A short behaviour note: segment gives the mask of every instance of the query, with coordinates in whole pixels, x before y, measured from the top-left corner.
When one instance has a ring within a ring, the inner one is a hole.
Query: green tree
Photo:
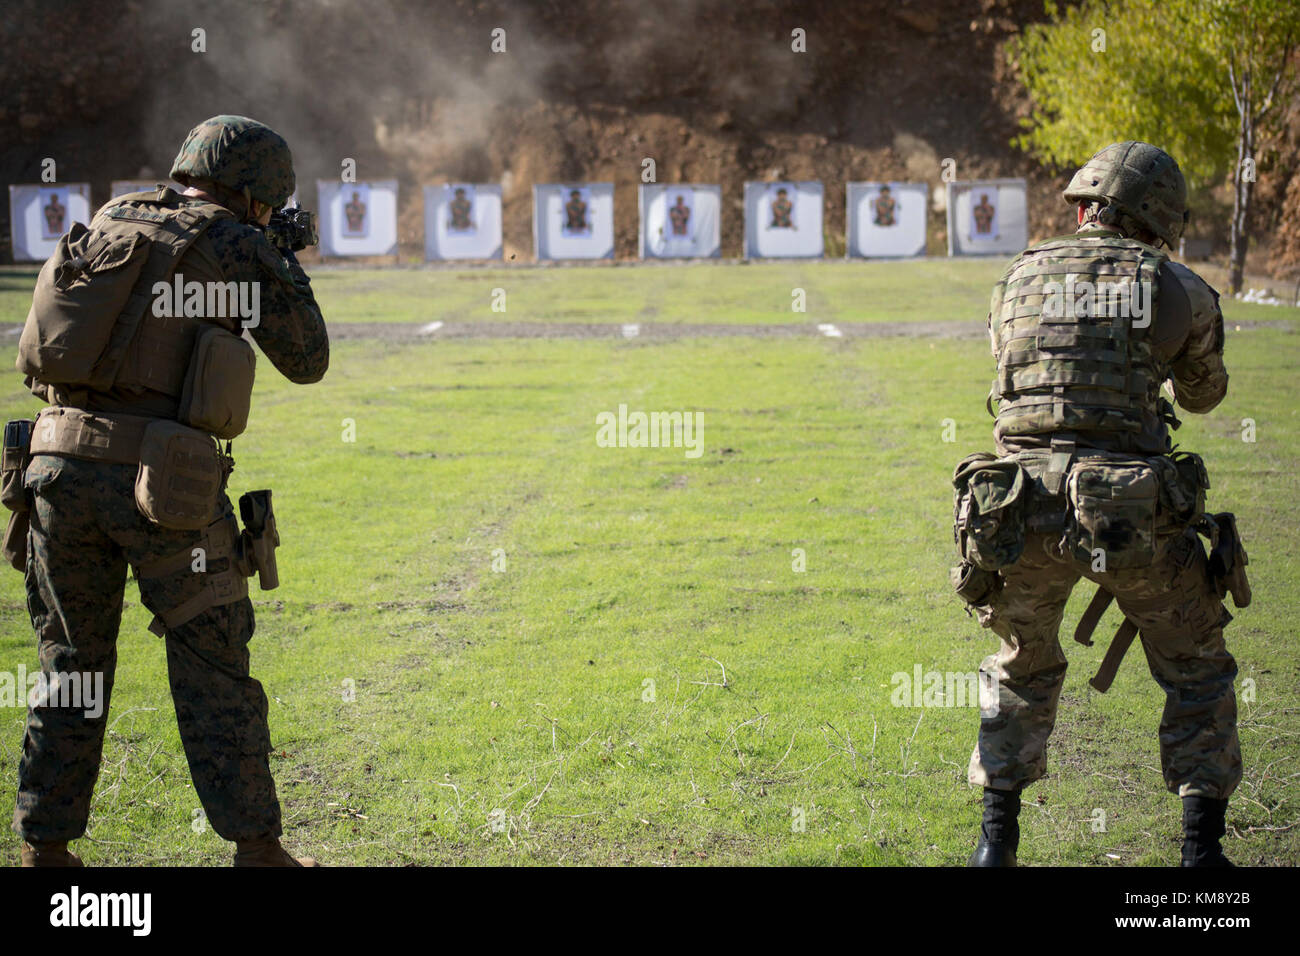
[[[1010,49],[1034,105],[1017,145],[1056,167],[1079,165],[1106,143],[1135,139],[1159,145],[1176,157],[1192,188],[1217,184],[1232,168],[1234,185],[1229,292],[1239,292],[1248,242],[1246,231],[1254,178],[1256,141],[1262,126],[1276,118],[1275,104],[1289,91],[1289,61],[1300,34],[1300,6],[1293,0],[1085,0],[1080,5],[1060,8],[1048,0],[1049,23],[1030,26]]]
[[[1282,96],[1289,95],[1294,79],[1288,68],[1300,34],[1300,6],[1293,0],[1216,0],[1211,6],[1212,45],[1226,65],[1229,87],[1238,116],[1237,159],[1234,169],[1234,205],[1231,235],[1229,290],[1234,294],[1240,290],[1248,242],[1247,222],[1255,178],[1257,134],[1261,127],[1278,116],[1274,108]]]

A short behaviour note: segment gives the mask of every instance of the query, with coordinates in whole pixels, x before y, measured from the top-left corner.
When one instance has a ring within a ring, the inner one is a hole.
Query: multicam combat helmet
[[[268,126],[246,117],[231,115],[219,115],[200,123],[187,136],[172,166],[171,178],[184,185],[190,185],[192,180],[209,180],[278,209],[283,206],[294,190],[295,184],[292,156],[286,141]]]
[[[1075,174],[1064,192],[1065,199],[1072,204],[1095,201],[1103,202],[1111,211],[1103,210],[1101,221],[1114,224],[1124,214],[1173,248],[1188,221],[1187,194],[1185,180],[1175,160],[1163,150],[1143,142],[1127,141],[1109,145],[1098,152]]]

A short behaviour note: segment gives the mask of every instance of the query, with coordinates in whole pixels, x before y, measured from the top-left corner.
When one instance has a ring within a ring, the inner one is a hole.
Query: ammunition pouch
[[[1001,587],[1001,578],[996,572],[983,569],[967,562],[950,569],[950,581],[954,590],[969,606],[979,606],[988,604]]]
[[[963,561],[985,571],[995,571],[1018,560],[1025,547],[1025,504],[1030,483],[1024,469],[1014,457],[999,458],[987,453],[976,453],[962,460],[954,471],[954,542]]]
[[[1122,570],[1148,567],[1157,558],[1159,536],[1195,525],[1203,515],[1205,492],[1211,486],[1201,457],[1184,451],[1167,455],[1136,459],[1118,455],[1092,454],[1072,464],[1067,482],[1068,513],[1064,530],[1063,546],[1076,560],[1091,564],[1099,552],[1104,555],[1105,570]]]
[[[168,420],[156,419],[146,427],[139,449],[139,469],[135,485],[135,498],[138,510],[149,520],[165,528],[176,530],[198,530],[209,526],[216,516],[230,470],[230,459],[222,454],[218,445],[211,435]]]
[[[197,334],[179,402],[178,419],[189,426],[210,433],[221,439],[233,439],[245,430],[249,416],[254,379],[256,359],[254,350],[244,339],[216,325],[206,324]]]
[[[3,444],[3,457],[0,463],[0,501],[11,513],[4,535],[3,553],[6,560],[17,570],[25,570],[27,550],[27,534],[29,526],[29,503],[24,484],[25,472],[31,460],[30,445],[33,420],[14,420],[5,424]]]
[[[1179,524],[1185,526],[1193,524],[1204,511],[1205,491],[1211,487],[1203,459],[1198,455],[1185,452],[1175,452],[1167,456],[1150,459],[1151,463],[1159,470],[1161,481],[1161,507]]]
[[[6,423],[4,431],[3,454],[0,460],[0,502],[10,511],[27,511],[28,505],[24,488],[24,476],[31,459],[30,448],[33,420],[15,420]]]
[[[135,464],[138,469],[134,492],[137,509],[151,522],[172,530],[197,530],[207,527],[219,513],[219,504],[233,464],[211,435],[170,420],[120,414],[96,413],[54,405],[38,414],[31,442],[31,454],[63,455],[116,464]]]
[[[1085,458],[1072,465],[1066,485],[1070,509],[1062,545],[1078,561],[1091,565],[1101,555],[1106,571],[1149,567],[1155,559],[1157,522],[1162,485],[1156,467],[1144,460]]]

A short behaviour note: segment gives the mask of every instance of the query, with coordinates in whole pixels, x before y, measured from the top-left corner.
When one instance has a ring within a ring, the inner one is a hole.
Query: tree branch
[[[1290,31],[1283,42],[1281,54],[1278,67],[1268,93],[1256,116],[1258,122],[1270,109],[1287,69],[1287,65],[1295,46]]]
[[[1243,113],[1243,104],[1238,92],[1235,65],[1235,51],[1230,45],[1228,60],[1228,72],[1230,83],[1230,88],[1232,92],[1235,105],[1239,113]]]

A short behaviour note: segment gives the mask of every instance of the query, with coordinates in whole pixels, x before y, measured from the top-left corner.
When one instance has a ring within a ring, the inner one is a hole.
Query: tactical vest
[[[1000,444],[1043,443],[1050,437],[1077,437],[1080,443],[1159,454],[1167,449],[1172,407],[1158,392],[1171,370],[1150,348],[1147,332],[1156,318],[1159,268],[1169,258],[1157,248],[1112,233],[1096,232],[1053,238],[1031,247],[1014,260],[992,293],[989,329],[999,369],[989,397],[997,402],[995,434]]]
[[[255,352],[240,336],[242,318],[228,296],[218,310],[211,307],[217,296],[239,288],[226,281],[215,255],[194,248],[212,222],[232,214],[218,204],[186,202],[170,188],[160,187],[157,192],[130,193],[101,208],[88,226],[76,223],[41,269],[15,363],[34,393],[52,404],[33,421],[15,422],[24,438],[13,454],[6,426],[5,476],[24,473],[32,456],[52,454],[138,467],[133,493],[138,511],[153,525],[173,531],[198,532],[180,550],[134,568],[139,579],[191,576],[195,546],[210,560],[227,560],[224,570],[203,571],[200,590],[175,606],[159,608],[149,629],[162,636],[209,609],[245,599],[248,575],[259,572],[264,590],[277,586],[274,549],[279,542],[268,490],[245,493],[239,504],[247,528],[241,533],[224,490],[234,462],[215,439],[236,437],[246,427],[254,378]],[[27,508],[15,512],[5,536],[5,552],[17,567],[21,556],[14,540],[26,540]],[[98,409],[107,396],[133,411]],[[159,405],[175,411],[175,422],[157,412]],[[200,282],[198,301],[185,289]],[[175,295],[176,279],[182,280],[181,296]],[[156,402],[157,394],[176,400]]]
[[[254,352],[239,336],[241,318],[232,309],[202,309],[200,315],[185,316],[183,308],[155,309],[155,286],[161,282],[173,287],[178,264],[212,222],[233,215],[218,204],[187,201],[166,187],[122,196],[99,209],[88,228],[77,222],[42,268],[20,341],[16,367],[29,378],[32,392],[47,400],[77,390],[131,392],[150,390],[180,401],[180,421],[230,439],[245,428],[253,378]],[[205,289],[226,281],[214,259],[189,255],[181,278],[186,286],[195,281]]]

